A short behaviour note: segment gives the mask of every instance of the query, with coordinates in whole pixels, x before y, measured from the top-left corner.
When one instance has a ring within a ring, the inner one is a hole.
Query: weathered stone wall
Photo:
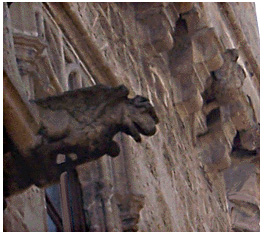
[[[49,43],[48,54],[58,80],[47,84],[47,91],[40,92],[38,98],[50,95],[49,84],[54,95],[68,89],[68,65],[77,64],[78,72],[82,78],[81,87],[99,83],[110,85],[125,84],[130,90],[132,95],[139,94],[149,98],[157,111],[160,122],[157,133],[153,137],[145,138],[139,145],[126,135],[120,134],[115,138],[121,143],[121,155],[115,159],[105,156],[100,160],[82,165],[77,168],[83,192],[84,209],[90,231],[259,231],[259,43],[259,38],[255,16],[255,7],[252,3],[63,3],[45,3],[42,7],[43,15],[47,16],[57,33],[50,33],[48,25],[44,35]],[[12,212],[5,212],[9,215],[17,210],[13,207]]]
[[[40,189],[34,186],[25,192],[19,195],[17,195],[8,201],[8,206],[4,212],[3,221],[4,227],[4,231],[10,232],[11,231],[25,232],[29,231],[34,232],[43,232],[47,230],[47,214],[45,208],[45,197],[44,190]]]

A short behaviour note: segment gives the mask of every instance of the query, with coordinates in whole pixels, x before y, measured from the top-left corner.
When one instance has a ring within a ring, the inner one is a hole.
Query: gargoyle
[[[156,126],[158,119],[154,109],[147,99],[141,96],[136,96],[132,99],[128,99],[129,90],[124,86],[113,88],[102,85],[96,85],[96,86],[65,92],[61,95],[33,101],[31,102],[37,105],[40,115],[41,125],[39,133],[43,142],[31,150],[32,155],[25,158],[29,170],[28,174],[35,185],[42,187],[56,182],[59,180],[61,173],[80,164],[94,160],[99,158],[105,154],[115,157],[119,154],[120,150],[119,145],[112,139],[118,132],[122,132],[133,137],[136,142],[140,142],[141,138],[140,133],[147,136],[155,135],[156,130]],[[76,154],[77,158],[73,161],[69,160],[62,163],[57,162],[57,154],[65,154],[68,158],[68,154]]]

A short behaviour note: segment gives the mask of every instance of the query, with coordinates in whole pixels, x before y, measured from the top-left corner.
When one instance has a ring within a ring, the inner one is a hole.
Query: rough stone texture
[[[242,30],[243,31],[247,41],[249,44],[254,56],[257,61],[259,61],[260,57],[260,49],[259,30],[257,26],[252,23],[257,21],[257,18],[255,10],[255,4],[253,3],[241,3],[232,2],[231,5],[238,20],[238,22]]]
[[[34,76],[36,83],[34,91],[29,89],[28,99],[45,97],[58,94],[65,90],[70,90],[101,83],[113,86],[123,84],[130,90],[130,95],[139,94],[148,98],[155,108],[160,121],[157,133],[149,138],[144,138],[140,146],[126,135],[118,134],[114,139],[120,144],[121,152],[117,158],[104,157],[98,160],[78,166],[77,169],[83,192],[84,209],[90,231],[259,231],[259,59],[257,25],[253,3],[45,3],[30,5],[36,7],[43,25],[36,34],[32,33],[35,27],[22,32],[19,25],[13,23],[13,33],[34,37],[36,35],[47,44],[39,58],[46,58],[47,63],[36,66],[38,59],[31,62],[36,73],[30,72],[23,59],[19,70],[27,86]],[[3,67],[10,80],[18,77],[8,71],[13,71],[8,64]],[[15,46],[16,58],[25,47]],[[19,231],[19,225],[8,227],[10,231]],[[20,208],[14,206],[6,215],[16,212]],[[16,130],[6,127],[8,133],[16,134]],[[252,15],[246,19],[246,11]],[[11,138],[19,145],[19,139]],[[13,43],[22,44],[20,40]],[[15,85],[18,90],[23,89]]]
[[[122,132],[133,137],[136,142],[141,142],[141,138],[140,134],[147,136],[153,136],[156,132],[156,125],[159,120],[153,107],[146,98],[140,96],[136,96],[132,99],[127,98],[129,92],[125,86],[121,86],[114,88],[98,85],[88,88],[65,92],[59,96],[54,96],[33,101],[40,109],[41,122],[39,132],[42,142],[31,149],[31,156],[22,156],[18,153],[5,154],[4,165],[4,195],[9,196],[29,187],[29,185],[34,184],[41,188],[59,182],[62,173],[83,163],[95,160],[106,154],[112,157],[117,157],[120,151],[119,145],[112,139],[118,132]],[[60,154],[76,154],[76,158],[70,163],[57,163],[57,156]],[[16,162],[21,162],[17,166]]]

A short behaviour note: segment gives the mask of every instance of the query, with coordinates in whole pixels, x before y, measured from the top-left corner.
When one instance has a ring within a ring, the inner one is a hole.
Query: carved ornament
[[[39,133],[42,141],[31,150],[31,156],[24,156],[25,160],[25,167],[18,167],[19,175],[23,174],[20,170],[26,170],[25,174],[29,177],[27,187],[32,184],[43,187],[58,181],[62,172],[81,164],[95,160],[106,154],[112,157],[117,157],[120,151],[119,145],[112,139],[118,132],[122,132],[133,137],[136,142],[140,142],[141,138],[140,134],[151,136],[155,134],[156,130],[156,125],[159,121],[154,109],[147,98],[140,96],[136,96],[131,99],[127,97],[129,92],[124,85],[113,88],[102,85],[96,85],[96,86],[65,92],[61,95],[32,101],[32,104],[38,107],[40,115],[40,126]],[[10,195],[25,188],[20,185],[20,182],[16,182],[17,187],[10,188],[6,187],[5,195]],[[59,154],[63,154],[67,156],[71,154],[76,154],[77,156],[68,161],[60,163],[56,161]],[[14,180],[15,169],[12,175],[5,171],[5,183],[8,187]],[[18,177],[15,178],[19,181]]]

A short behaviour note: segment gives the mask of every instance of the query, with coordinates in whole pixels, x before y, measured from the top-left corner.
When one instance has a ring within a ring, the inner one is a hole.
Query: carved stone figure
[[[99,158],[105,154],[115,157],[119,154],[120,150],[119,145],[112,139],[117,132],[122,132],[133,137],[136,142],[140,142],[141,138],[140,133],[147,136],[155,135],[156,129],[156,125],[159,121],[154,109],[147,99],[141,96],[137,96],[132,99],[127,98],[129,91],[125,86],[121,86],[113,88],[102,85],[96,85],[96,86],[65,92],[61,95],[32,101],[33,105],[36,104],[40,110],[40,121],[41,125],[39,133],[42,138],[42,143],[36,146],[32,151],[31,156],[25,157],[28,171],[26,175],[30,175],[31,183],[41,187],[58,181],[61,173],[80,164],[94,160]],[[77,154],[75,161],[70,159],[61,163],[57,162],[57,154],[65,154],[68,159],[68,154]],[[14,178],[7,173],[6,180]],[[7,192],[4,194],[9,195],[14,193],[15,187],[12,192]]]

